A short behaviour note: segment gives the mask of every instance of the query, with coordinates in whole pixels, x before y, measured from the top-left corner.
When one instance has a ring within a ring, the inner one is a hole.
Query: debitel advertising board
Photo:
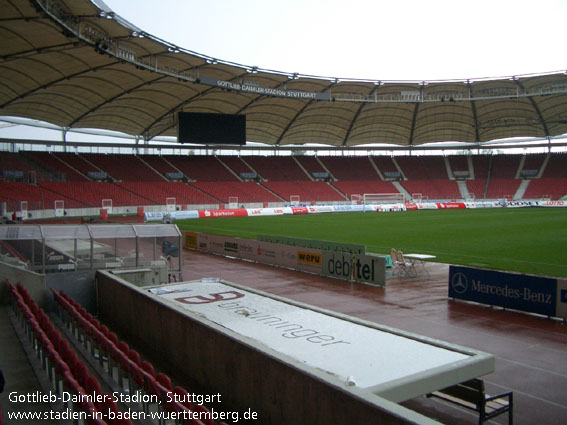
[[[323,251],[322,271],[323,275],[337,278],[345,280],[368,283],[376,285],[385,286],[386,282],[385,269],[385,259],[383,256],[360,254],[353,254],[346,252]]]

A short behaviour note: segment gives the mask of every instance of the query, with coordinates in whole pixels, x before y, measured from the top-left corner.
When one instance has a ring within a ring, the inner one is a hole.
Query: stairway
[[[526,179],[521,182],[516,192],[513,197],[513,200],[517,200],[522,199],[528,186],[529,186],[530,180]]]
[[[457,183],[461,196],[462,199],[467,200],[471,199],[470,192],[469,194],[468,188],[466,184],[466,181],[461,180],[457,180]]]

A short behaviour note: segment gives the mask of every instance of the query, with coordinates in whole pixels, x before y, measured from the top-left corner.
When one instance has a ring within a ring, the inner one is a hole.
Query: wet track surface
[[[216,277],[298,301],[429,337],[487,352],[496,357],[495,372],[484,377],[487,393],[492,395],[508,391],[514,391],[514,421],[516,425],[562,425],[566,423],[567,411],[567,324],[562,321],[448,299],[448,265],[430,263],[425,266],[430,275],[416,278],[389,277],[385,288],[352,283],[203,253],[184,251],[183,280],[194,280],[206,277]],[[438,400],[421,397],[404,403],[407,407],[447,424],[478,424],[478,414]],[[506,413],[488,422],[505,424],[509,420]]]

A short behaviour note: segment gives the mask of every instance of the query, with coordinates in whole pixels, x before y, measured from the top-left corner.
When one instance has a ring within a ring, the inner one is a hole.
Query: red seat
[[[68,371],[63,374],[63,382],[65,387],[70,393],[78,395],[84,393],[83,389],[78,383],[75,379],[73,375],[70,371]]]
[[[117,347],[118,347],[119,341],[118,337],[117,337],[116,333],[112,332],[110,332],[109,336],[108,334],[108,339]]]
[[[144,388],[144,378],[141,367],[141,360],[139,355],[137,351],[131,349],[128,355],[130,362],[129,372],[133,380],[139,387]]]
[[[152,364],[147,361],[143,361],[141,365],[142,375],[143,373],[144,381],[143,388],[147,393],[159,396],[159,392],[157,388],[157,383],[155,380],[155,372]]]
[[[162,373],[158,373],[156,376],[156,381],[169,391],[172,391],[172,386],[171,379],[166,374]]]
[[[69,367],[70,370],[73,371],[75,370],[75,365],[80,361],[75,351],[70,348],[66,349],[65,353],[62,357]]]
[[[107,425],[107,421],[106,423],[104,420],[94,416],[87,417],[87,421],[86,419],[87,425]]]
[[[43,350],[47,350],[49,348],[53,348],[54,346],[52,342],[49,338],[47,334],[41,330],[37,324],[37,322],[32,322],[32,329],[33,329],[37,339]]]
[[[163,399],[162,391],[160,390],[160,386],[156,380],[152,377],[148,375],[146,375],[145,384],[145,388],[146,392],[152,396],[157,396],[158,401]]]
[[[109,395],[103,398],[103,407],[100,409],[104,412],[105,420],[108,425],[118,425],[116,417],[118,412],[118,409],[111,396]],[[114,419],[110,418],[111,413]]]
[[[121,352],[122,351],[126,356],[128,356],[130,349],[127,343],[123,341],[119,341],[117,345],[117,346]]]
[[[70,356],[69,352],[72,351],[70,347],[69,343],[66,339],[62,338],[59,342],[59,344],[56,348],[56,349],[63,359],[66,360]]]
[[[131,349],[128,354],[128,358],[133,362],[139,367],[141,367],[141,360],[139,355],[138,352],[132,349]]]
[[[92,394],[101,395],[102,393],[101,387],[99,382],[96,378],[92,376],[88,376],[87,380],[87,384],[85,388],[88,394]],[[94,405],[99,409],[99,403],[98,402]],[[97,400],[97,397],[93,399]]]
[[[188,393],[185,389],[179,386],[175,386],[173,389],[173,393],[178,395],[181,404],[191,410],[193,407],[193,403],[191,403],[189,398]]]
[[[41,326],[46,335],[50,335],[51,333],[55,332],[55,329],[53,325],[48,317],[47,317],[43,319],[44,321],[43,325]]]
[[[144,360],[141,364],[141,367],[143,371],[155,378],[155,370],[153,366],[150,362]]]
[[[91,416],[92,417],[96,416],[97,409],[96,408],[93,402],[88,399],[89,398],[84,396],[88,395],[81,389],[80,395],[81,397],[80,401],[77,404],[81,410],[87,413],[87,416]]]
[[[42,329],[47,330],[48,330],[51,324],[49,318],[45,312],[41,308],[36,316],[38,321]]]
[[[110,334],[109,328],[105,325],[101,325],[99,330],[100,330],[103,335],[108,338]]]
[[[87,367],[86,366],[82,361],[78,360],[77,360],[72,370],[73,370],[73,374],[78,383],[84,388],[87,388],[88,380],[89,376]]]
[[[145,381],[144,376],[144,375],[140,366],[138,366],[135,362],[131,361],[130,364],[130,374],[132,379],[140,388],[144,388]]]
[[[194,405],[193,409],[198,412],[206,413],[205,417],[207,418],[203,420],[201,421],[206,425],[215,425],[213,418],[212,420],[212,415],[210,414],[210,410],[203,405],[195,404]]]
[[[120,422],[116,418],[118,415],[118,409],[115,402],[113,401],[113,397],[110,393],[105,393],[102,400],[101,407],[100,411],[103,412],[103,415],[107,416],[106,421],[107,425],[120,425]],[[107,418],[112,411],[114,419]]]
[[[56,374],[60,376],[64,376],[64,374],[70,372],[70,370],[67,364],[61,357],[57,351],[50,347],[47,351],[48,356],[51,363],[54,367]]]
[[[119,347],[119,343],[116,334],[112,333],[111,333],[109,349],[110,356],[112,360],[116,363],[119,363],[121,354],[123,354]]]
[[[30,302],[29,301],[28,306],[32,312],[36,317],[40,314],[40,310],[38,306],[35,302]]]
[[[118,354],[119,358],[119,362],[121,370],[127,374],[129,374],[131,369],[131,363],[132,363],[125,353],[121,352],[120,350]]]

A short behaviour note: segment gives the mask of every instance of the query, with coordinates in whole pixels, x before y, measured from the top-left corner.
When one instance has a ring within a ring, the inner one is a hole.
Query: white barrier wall
[[[527,200],[506,202],[508,201],[493,201],[469,202],[434,202],[422,203],[362,205],[354,204],[319,205],[294,207],[223,209],[213,209],[178,211],[156,211],[145,213],[145,221],[162,221],[166,216],[174,220],[204,218],[246,216],[250,217],[259,216],[291,215],[345,212],[395,212],[412,210],[435,209],[464,209],[487,208],[511,208],[534,207],[567,207],[567,202],[561,201],[533,201]]]

